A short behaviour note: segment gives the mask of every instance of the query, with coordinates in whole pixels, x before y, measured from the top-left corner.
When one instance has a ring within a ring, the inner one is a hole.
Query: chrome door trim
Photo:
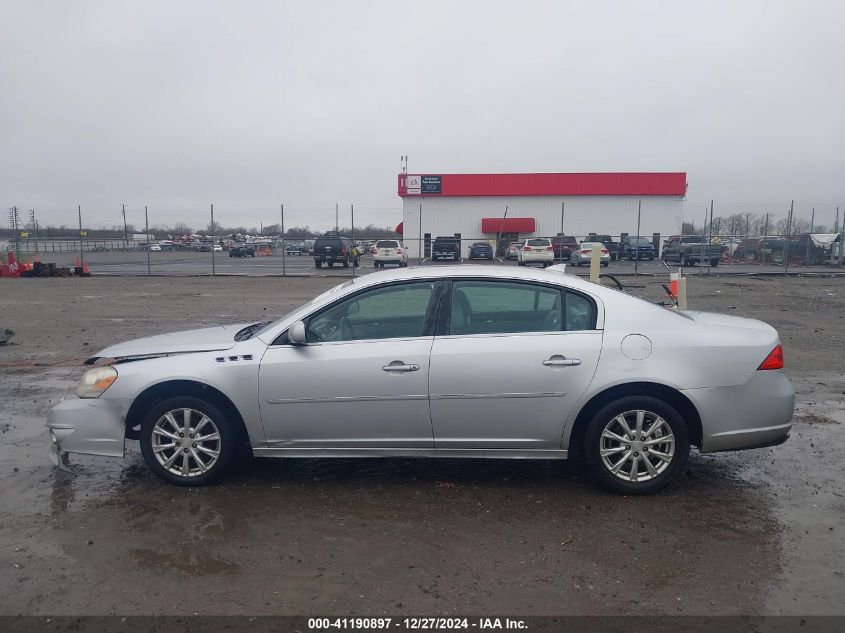
[[[434,400],[469,399],[492,399],[515,398],[536,398],[559,397],[565,397],[568,392],[515,392],[513,393],[476,393],[454,394],[432,394],[429,399]]]
[[[269,404],[296,404],[320,402],[320,403],[333,402],[343,403],[360,402],[370,402],[420,400],[428,399],[428,394],[407,394],[409,395],[387,396],[343,396],[316,398],[278,398],[265,400]]]

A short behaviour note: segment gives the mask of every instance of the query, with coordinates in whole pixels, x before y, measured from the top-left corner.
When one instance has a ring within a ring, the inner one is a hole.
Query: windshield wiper
[[[242,329],[235,334],[234,339],[237,342],[247,340],[251,338],[253,334],[271,322],[269,321],[265,321],[248,326]]]

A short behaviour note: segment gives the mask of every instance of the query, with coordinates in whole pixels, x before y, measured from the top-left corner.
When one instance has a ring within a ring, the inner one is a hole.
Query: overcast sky
[[[277,222],[278,203],[285,202],[287,223],[326,229],[334,223],[334,203],[356,206],[356,223],[395,224],[402,219],[396,183],[400,154],[410,155],[410,172],[687,171],[689,208],[697,217],[712,197],[719,213],[784,211],[794,197],[801,212],[833,215],[836,204],[845,207],[845,2],[486,2],[217,2],[0,0],[0,197],[5,207],[36,208],[41,224],[74,224],[76,204],[82,204],[87,226],[120,224],[120,204],[126,203],[130,223],[143,225],[143,204],[150,206],[151,224],[206,224],[208,203],[225,226]]]

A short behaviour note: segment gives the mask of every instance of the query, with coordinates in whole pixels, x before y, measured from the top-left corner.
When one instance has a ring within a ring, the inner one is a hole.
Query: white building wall
[[[403,217],[404,241],[411,257],[418,257],[420,234],[430,233],[432,240],[437,236],[461,233],[464,252],[468,247],[468,240],[492,240],[496,235],[484,235],[481,230],[481,218],[503,217],[506,205],[508,218],[533,217],[536,221],[536,236],[553,236],[561,231],[561,203],[565,203],[563,231],[566,235],[576,235],[579,239],[590,233],[618,236],[622,233],[637,235],[637,201],[642,200],[640,234],[649,237],[654,233],[660,233],[663,239],[669,235],[680,233],[683,220],[683,200],[672,196],[532,196],[516,197],[495,196],[407,197],[403,199]],[[420,205],[422,205],[422,230],[420,230]]]

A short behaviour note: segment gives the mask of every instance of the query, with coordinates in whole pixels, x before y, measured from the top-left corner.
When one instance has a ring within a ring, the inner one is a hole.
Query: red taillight
[[[342,248],[340,254],[342,255],[346,255],[348,254],[348,250],[346,248]]]
[[[581,254],[584,255],[591,255],[592,251],[590,250],[581,250]]]
[[[604,247],[601,251],[602,254],[607,254],[610,252],[605,248]]]
[[[403,254],[402,253],[402,249],[401,248],[397,248],[396,250],[396,254],[399,255]]]
[[[784,358],[782,345],[779,343],[769,354],[759,366],[757,370],[769,370],[784,369]]]
[[[553,246],[548,246],[546,251],[553,252]]]
[[[523,252],[531,252],[531,247],[527,246],[523,248]]]

